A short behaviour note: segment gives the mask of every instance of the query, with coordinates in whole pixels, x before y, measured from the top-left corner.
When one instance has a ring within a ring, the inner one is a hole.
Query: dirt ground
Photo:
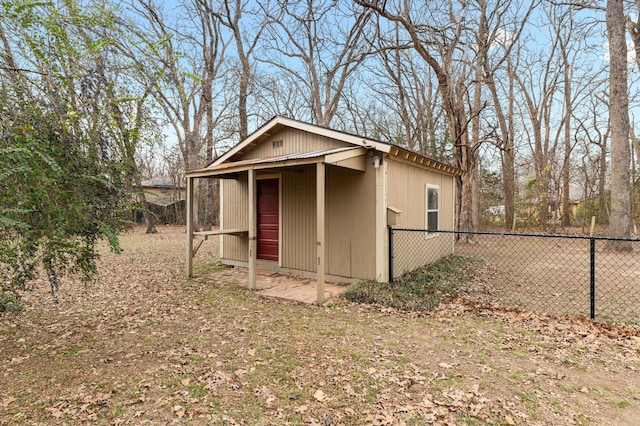
[[[347,425],[496,424],[556,425],[561,424],[610,425],[638,424],[640,417],[640,338],[635,328],[598,325],[574,318],[552,318],[534,314],[484,309],[479,305],[453,302],[426,316],[355,304],[340,299],[325,308],[263,297],[216,273],[222,268],[215,260],[216,246],[211,240],[204,244],[195,258],[196,279],[184,279],[184,228],[160,227],[158,235],[145,235],[140,227],[122,237],[123,254],[104,253],[99,280],[86,287],[68,278],[61,285],[60,304],[53,304],[44,282],[38,282],[36,290],[25,297],[25,311],[0,316],[0,425],[39,424]]]

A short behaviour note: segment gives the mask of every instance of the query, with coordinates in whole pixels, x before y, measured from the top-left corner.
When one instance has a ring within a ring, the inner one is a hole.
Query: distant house
[[[579,185],[575,183],[570,183],[569,188],[569,197],[570,215],[573,219],[577,217],[579,207],[588,199],[585,195],[586,192],[584,188]]]
[[[356,279],[388,280],[388,226],[425,229],[454,229],[455,176],[461,173],[458,169],[395,145],[282,117],[275,117],[205,168],[187,172],[187,274],[191,277],[194,238],[220,235],[220,255],[224,263],[249,267],[249,288],[255,288],[255,268],[295,273],[315,277],[318,283],[318,303],[323,301],[325,280],[347,282]],[[220,230],[194,233],[191,217],[194,179],[210,177],[221,178],[220,203]],[[398,275],[453,252],[453,236],[449,234],[429,234],[419,233],[419,239],[396,250],[396,271]]]
[[[184,186],[176,183],[170,178],[165,176],[161,176],[146,180],[141,182],[142,189],[144,192],[147,204],[147,208],[153,212],[159,223],[183,223],[184,211],[184,204],[186,197],[186,190]]]

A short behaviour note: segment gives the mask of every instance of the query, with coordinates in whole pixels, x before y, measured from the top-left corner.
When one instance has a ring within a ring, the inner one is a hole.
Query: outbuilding
[[[255,288],[256,269],[264,269],[315,277],[317,282],[317,302],[324,303],[324,281],[349,282],[359,279],[389,281],[389,226],[430,230],[454,229],[455,179],[461,172],[452,166],[392,144],[283,117],[276,116],[205,168],[187,172],[187,275],[191,278],[195,239],[220,236],[220,257],[224,264],[249,267],[249,288]],[[425,232],[408,247],[397,247],[395,253],[402,261],[394,269],[397,275],[435,260],[453,252],[453,235]],[[193,180],[202,178],[220,178],[220,228],[213,231],[195,232],[193,225]]]

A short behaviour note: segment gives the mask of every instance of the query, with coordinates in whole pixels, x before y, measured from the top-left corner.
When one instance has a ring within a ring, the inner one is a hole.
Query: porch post
[[[248,284],[248,288],[252,290],[256,289],[256,258],[257,254],[256,221],[257,217],[256,212],[257,204],[255,170],[250,168],[248,171],[248,218],[249,242],[248,265],[249,273]]]
[[[380,162],[379,167],[374,168],[376,185],[375,196],[375,221],[376,225],[375,242],[376,245],[375,250],[376,255],[375,262],[375,275],[376,279],[382,282],[388,282],[390,278],[388,268],[388,242],[387,219],[386,181],[387,169],[387,160],[383,156],[383,161]]]
[[[193,178],[188,176],[187,175],[186,190],[186,239],[187,237],[186,246],[186,272],[187,278],[191,278],[193,275],[193,235],[193,197],[194,193],[193,188]]]
[[[325,280],[325,255],[326,251],[325,236],[325,163],[318,161],[316,168],[316,220],[317,228],[316,232],[317,236],[317,271],[316,275],[317,287],[317,304],[324,304]]]

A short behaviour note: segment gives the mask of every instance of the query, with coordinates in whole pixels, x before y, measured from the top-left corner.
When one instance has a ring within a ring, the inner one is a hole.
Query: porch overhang
[[[187,276],[192,277],[193,239],[195,235],[212,235],[248,233],[249,250],[248,257],[249,280],[248,287],[255,290],[256,282],[256,264],[257,242],[256,208],[257,204],[256,191],[256,179],[259,171],[295,172],[295,168],[303,166],[315,166],[316,172],[316,230],[317,268],[316,272],[317,292],[317,304],[323,304],[325,299],[325,269],[327,253],[327,247],[325,239],[325,229],[326,209],[325,204],[326,182],[326,165],[345,168],[359,172],[365,172],[367,168],[367,160],[372,149],[363,147],[341,147],[320,151],[285,155],[277,157],[244,160],[214,164],[202,169],[187,172]],[[194,232],[193,219],[193,194],[194,180],[200,178],[236,179],[242,174],[246,174],[248,182],[248,205],[249,225],[247,230],[220,230],[213,232]]]
[[[366,169],[366,160],[369,150],[361,147],[341,147],[328,150],[286,155],[274,157],[236,161],[214,165],[201,169],[190,171],[186,173],[187,178],[202,178],[211,177],[232,179],[249,170],[257,171],[262,170],[278,169],[322,163],[364,172]]]

